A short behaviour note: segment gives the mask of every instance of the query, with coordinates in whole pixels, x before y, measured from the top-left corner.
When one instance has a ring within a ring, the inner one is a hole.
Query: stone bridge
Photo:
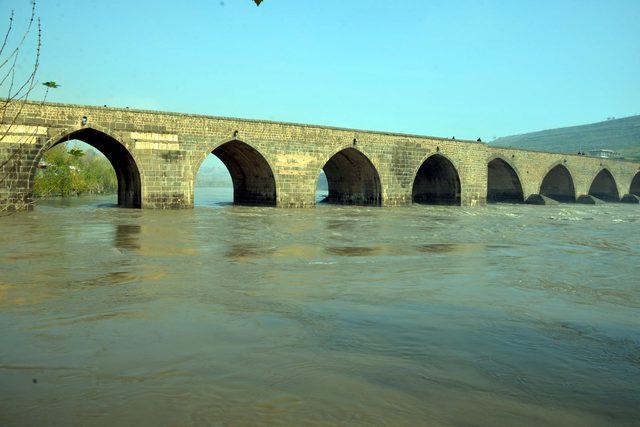
[[[640,192],[640,163],[565,154],[492,147],[478,142],[394,133],[367,131],[320,126],[116,108],[35,102],[12,105],[0,129],[0,204],[11,209],[25,209],[32,205],[34,178],[38,163],[49,148],[69,140],[82,140],[100,151],[111,161],[118,179],[118,204],[123,207],[144,208],[189,208],[193,206],[195,177],[206,155],[213,153],[226,165],[233,181],[235,203],[269,205],[284,207],[310,207],[315,205],[316,185],[320,171],[324,169],[329,185],[328,202],[348,204],[399,206],[414,203],[480,206],[487,202],[571,202],[628,201],[637,203]]]

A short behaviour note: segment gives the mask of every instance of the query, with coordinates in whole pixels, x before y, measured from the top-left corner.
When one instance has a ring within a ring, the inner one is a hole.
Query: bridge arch
[[[324,201],[330,203],[352,205],[382,206],[382,188],[378,170],[368,156],[355,147],[349,146],[332,153],[317,173],[316,187],[321,170],[325,173],[328,185],[328,194]]]
[[[42,146],[35,157],[29,173],[28,191],[32,194],[34,184],[37,165],[48,150],[57,145],[72,140],[79,140],[91,146],[103,154],[110,162],[116,174],[118,186],[118,195],[117,202],[119,207],[142,208],[142,186],[141,174],[134,156],[123,143],[107,131],[94,126],[61,131]]]
[[[519,176],[515,169],[509,162],[498,156],[496,156],[488,162],[487,202],[490,203],[504,202],[509,203],[520,203],[524,202],[524,194]]]
[[[602,200],[610,202],[616,202],[620,201],[620,197],[615,179],[612,174],[607,168],[603,168],[598,173],[593,180],[589,189],[588,194]]]
[[[539,194],[561,202],[575,202],[576,196],[574,181],[572,175],[567,167],[562,163],[557,163],[550,168],[544,176],[540,187]]]
[[[640,196],[640,172],[637,172],[632,180],[631,184],[630,185],[629,194],[634,194],[632,195]]]
[[[246,205],[277,206],[277,186],[273,167],[264,155],[251,145],[238,139],[233,139],[217,145],[215,148],[203,154],[197,163],[193,174],[194,178],[209,152],[214,155],[224,164],[228,171],[233,185],[233,204]]]
[[[461,184],[459,176],[453,162],[447,156],[440,154],[434,154],[427,157],[421,164],[414,174],[414,178],[412,190],[412,201],[416,203],[442,205],[461,205]]]

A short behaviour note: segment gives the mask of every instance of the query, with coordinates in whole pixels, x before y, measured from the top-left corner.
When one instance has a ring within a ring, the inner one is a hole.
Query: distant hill
[[[204,164],[196,175],[196,185],[203,187],[232,187],[232,182],[228,171],[224,165],[219,160],[215,159],[208,164]]]
[[[612,119],[605,121],[591,124],[553,129],[517,135],[498,138],[489,144],[497,146],[509,146],[544,151],[574,153],[596,149],[611,149],[618,152],[628,158],[640,159],[640,115],[617,119]]]

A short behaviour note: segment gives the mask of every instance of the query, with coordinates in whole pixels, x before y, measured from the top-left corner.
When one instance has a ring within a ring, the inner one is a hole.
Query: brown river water
[[[637,205],[561,206],[495,205],[475,208],[420,206],[388,208],[325,206],[302,210],[246,207],[217,203],[221,190],[202,189],[196,209],[180,211],[144,211],[113,208],[111,197],[42,201],[34,211],[0,218],[0,425],[235,425],[338,425],[443,426],[638,425],[640,416],[640,209]]]

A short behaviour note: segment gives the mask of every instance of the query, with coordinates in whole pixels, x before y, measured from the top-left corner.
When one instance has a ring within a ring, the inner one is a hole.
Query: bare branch
[[[36,1],[32,0],[31,5],[31,12],[25,29],[18,38],[16,44],[12,48],[12,36],[15,29],[15,14],[12,10],[9,20],[9,24],[0,45],[0,90],[6,93],[0,101],[0,148],[3,142],[7,142],[12,145],[4,144],[7,149],[0,151],[6,153],[5,158],[0,158],[0,212],[6,212],[10,208],[17,208],[8,204],[17,202],[9,199],[5,204],[2,197],[11,199],[12,185],[20,181],[20,177],[24,170],[20,171],[21,163],[21,158],[25,156],[25,151],[31,148],[29,141],[37,137],[37,128],[26,132],[12,132],[19,120],[37,83],[37,75],[39,68],[42,43],[42,32],[40,18],[36,16]],[[20,70],[23,54],[23,50],[30,39],[35,39],[33,62],[27,75],[21,75]],[[27,208],[30,202],[25,199],[19,209]],[[48,85],[42,103],[46,100],[49,89]]]
[[[0,57],[1,57],[7,44],[9,37],[13,27],[13,21],[15,13],[12,9],[9,19],[9,24],[3,40],[2,46],[0,48]]]

